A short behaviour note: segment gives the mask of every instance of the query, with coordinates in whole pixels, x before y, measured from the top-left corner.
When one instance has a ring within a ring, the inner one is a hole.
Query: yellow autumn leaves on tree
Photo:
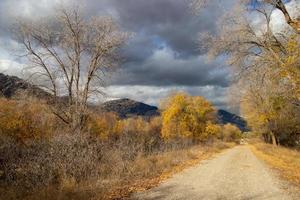
[[[195,140],[205,140],[211,135],[217,134],[218,128],[212,124],[214,123],[216,117],[214,108],[212,104],[204,98],[199,96],[193,97],[188,95],[184,93],[178,93],[167,98],[162,104],[164,110],[162,114],[162,137],[167,140],[173,138],[191,138]]]
[[[299,112],[300,104],[300,50],[299,35],[292,35],[287,38],[287,42],[282,44],[285,51],[280,55],[281,62],[276,64],[265,62],[268,64],[263,67],[258,68],[250,73],[248,75],[243,85],[244,89],[244,93],[241,102],[241,110],[242,114],[246,119],[251,129],[255,132],[261,134],[266,142],[273,143],[274,145],[279,144],[295,146],[298,140],[300,128],[300,116]]]
[[[291,37],[290,37],[286,47],[287,53],[287,55],[284,59],[284,61],[280,70],[281,73],[280,73],[282,77],[286,78],[290,83],[294,92],[297,96],[298,100],[300,100],[300,48],[299,37],[297,40],[297,36],[293,36]]]

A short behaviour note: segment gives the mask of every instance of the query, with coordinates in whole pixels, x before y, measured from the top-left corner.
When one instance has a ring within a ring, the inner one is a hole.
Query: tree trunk
[[[276,138],[273,132],[271,131],[270,133],[272,141],[272,144],[275,146],[277,146]]]
[[[277,146],[280,146],[280,140],[278,136],[277,139]]]
[[[270,135],[268,134],[263,134],[264,141],[267,143],[270,143],[271,142],[270,137]]]

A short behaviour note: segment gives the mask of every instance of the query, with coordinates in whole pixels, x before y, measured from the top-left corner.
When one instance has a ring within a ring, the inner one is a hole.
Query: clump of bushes
[[[233,125],[227,124],[222,126],[216,123],[216,110],[213,106],[209,101],[202,97],[197,97],[190,96],[184,93],[179,93],[169,97],[163,102],[163,106],[164,110],[162,114],[162,129],[161,133],[163,138],[166,140],[177,138],[192,140],[193,143],[206,143],[218,139],[224,140],[228,142],[237,141],[241,138],[241,133],[240,129]]]
[[[25,100],[9,100],[1,97],[0,102],[0,132],[1,136],[5,136],[10,137],[15,139],[19,142],[25,142],[31,139],[43,138],[48,137],[55,132],[55,130],[60,123],[51,112],[48,106],[37,100],[33,98]]]
[[[161,121],[159,117],[153,118],[148,121],[141,118],[134,118],[121,120],[114,113],[90,113],[84,130],[80,131],[72,131],[55,117],[47,105],[35,99],[31,101],[15,100],[10,100],[2,98],[0,102],[0,149],[0,186],[7,191],[12,190],[16,198],[23,198],[28,195],[50,187],[57,192],[63,191],[67,188],[75,188],[88,182],[97,184],[97,182],[107,179],[122,179],[132,172],[132,168],[130,163],[135,163],[138,158],[140,159],[167,150],[160,135]],[[7,196],[4,198],[12,198],[12,196]]]
[[[242,133],[240,129],[237,127],[231,124],[227,124],[223,126],[222,137],[223,140],[229,142],[239,142],[242,137]]]

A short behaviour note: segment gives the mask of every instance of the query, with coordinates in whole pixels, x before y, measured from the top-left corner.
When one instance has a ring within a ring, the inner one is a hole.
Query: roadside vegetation
[[[85,126],[79,131],[75,131],[65,124],[62,120],[52,113],[51,107],[44,101],[32,97],[22,96],[11,99],[0,98],[0,156],[1,160],[0,171],[1,199],[89,199],[93,198],[112,199],[128,196],[133,191],[146,189],[157,184],[162,180],[179,171],[206,158],[223,149],[234,146],[232,142],[237,142],[241,136],[241,131],[231,125],[220,125],[216,124],[215,110],[211,104],[202,97],[193,97],[180,93],[171,96],[165,100],[162,116],[149,119],[144,119],[140,117],[121,119],[113,113],[97,113],[90,109]]]

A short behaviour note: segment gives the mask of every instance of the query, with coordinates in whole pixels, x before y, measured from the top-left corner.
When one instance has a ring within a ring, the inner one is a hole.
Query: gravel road
[[[289,184],[278,179],[277,175],[258,159],[247,146],[239,146],[226,151],[218,155],[213,159],[204,161],[192,168],[187,169],[167,180],[157,187],[144,192],[141,192],[133,195],[132,199],[153,200],[159,200],[164,199],[169,200],[173,199],[192,200],[199,200],[203,199],[208,200],[234,200],[238,199],[243,200],[269,199],[274,200],[281,200],[300,199],[299,193]]]

